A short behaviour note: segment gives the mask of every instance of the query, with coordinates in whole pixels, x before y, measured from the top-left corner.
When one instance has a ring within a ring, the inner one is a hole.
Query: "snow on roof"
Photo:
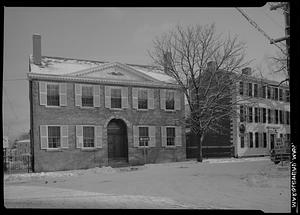
[[[110,62],[104,62],[87,60],[73,59],[57,57],[53,57],[43,56],[42,59],[42,65],[40,66],[34,64],[31,55],[30,57],[30,65],[31,73],[45,74],[60,75],[66,75],[87,69],[96,68],[102,65],[109,63]],[[171,77],[163,73],[162,71],[150,66],[141,65],[125,64],[128,66],[159,81],[162,81],[168,83],[175,83],[175,80]]]

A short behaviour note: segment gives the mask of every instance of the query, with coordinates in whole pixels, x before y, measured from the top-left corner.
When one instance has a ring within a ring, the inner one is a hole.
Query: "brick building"
[[[33,157],[34,172],[76,169],[110,165],[133,165],[146,163],[154,163],[170,161],[181,161],[185,159],[185,128],[180,122],[184,121],[184,96],[179,87],[167,76],[163,72],[148,66],[94,61],[41,56],[41,39],[40,35],[33,35],[33,54],[30,60],[30,70],[28,74],[30,97],[31,135],[31,149]]]

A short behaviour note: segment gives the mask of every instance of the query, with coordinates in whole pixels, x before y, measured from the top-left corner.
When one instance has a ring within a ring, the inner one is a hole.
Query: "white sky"
[[[247,43],[247,60],[254,59],[250,67],[262,69],[265,76],[271,79],[279,79],[271,74],[266,63],[267,57],[274,55],[278,50],[274,45],[270,45],[268,40],[259,32],[249,24],[247,20],[234,8],[203,8],[199,7],[193,8],[77,8],[32,8],[4,7],[4,40],[3,105],[3,133],[13,138],[17,133],[29,131],[29,113],[28,80],[22,80],[8,81],[12,79],[25,79],[28,71],[28,58],[32,51],[32,34],[39,33],[42,37],[42,55],[74,58],[137,64],[150,64],[151,60],[147,53],[152,47],[152,39],[173,28],[176,24],[187,25],[193,25],[198,24],[202,25],[215,23],[218,33],[238,35],[239,39]],[[263,7],[255,8],[242,8],[248,15],[274,39],[284,36],[284,17],[281,10],[271,11],[268,4]]]

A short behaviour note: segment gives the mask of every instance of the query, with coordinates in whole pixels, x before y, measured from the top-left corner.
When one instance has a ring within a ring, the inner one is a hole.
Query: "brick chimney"
[[[252,71],[250,67],[246,67],[242,69],[242,74],[247,75],[251,75]]]
[[[217,65],[216,61],[209,61],[207,64],[207,69],[211,71],[215,71],[217,69]]]
[[[171,57],[171,52],[167,52],[163,55],[164,65],[164,71],[167,75],[168,74],[170,65],[171,65],[171,59],[172,55]]]
[[[39,65],[41,65],[41,35],[37,34],[33,34],[33,60],[34,64]]]

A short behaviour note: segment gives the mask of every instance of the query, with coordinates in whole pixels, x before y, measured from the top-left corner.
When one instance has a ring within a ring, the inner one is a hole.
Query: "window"
[[[175,128],[173,127],[168,127],[166,128],[167,142],[167,146],[174,146],[175,144]]]
[[[270,99],[271,99],[271,87],[269,85],[267,88],[267,98]]]
[[[256,108],[254,109],[255,111],[255,123],[261,122],[260,121],[260,113],[259,115],[260,111],[259,113],[259,108],[254,107]]]
[[[139,138],[149,138],[149,128],[147,127],[139,127]],[[142,140],[139,139],[139,146],[148,146],[148,141]]]
[[[248,96],[252,97],[252,83],[248,83]]]
[[[254,97],[258,97],[258,84],[254,84]]]
[[[138,92],[138,109],[147,109],[148,107],[148,102],[147,97],[148,99],[147,89],[139,89]]]
[[[285,93],[285,100],[286,102],[290,102],[290,94],[289,90],[286,90]]]
[[[94,141],[95,140],[94,127],[92,126],[84,126],[83,129],[83,147],[93,147],[95,146]]]
[[[272,114],[271,109],[268,109],[268,123],[271,124],[272,122]]]
[[[265,131],[263,134],[263,147],[266,148],[267,146],[267,134]]]
[[[245,113],[244,112],[244,106],[242,105],[240,105],[240,122],[244,122],[245,119],[244,118]]]
[[[48,82],[47,87],[47,105],[50,106],[60,106],[59,101],[59,84],[49,84]]]
[[[266,108],[262,108],[262,116],[263,120],[262,123],[266,123]]]
[[[286,111],[286,124],[289,125],[290,125],[290,112],[288,111]]]
[[[250,148],[253,148],[253,133],[251,132],[249,132],[249,138]]]
[[[174,91],[168,91],[167,89],[166,94],[166,109],[169,110],[174,110],[175,106],[175,101],[174,99],[175,95]]]
[[[292,141],[291,140],[291,135],[288,133],[287,132],[286,137],[288,142]]]
[[[274,88],[274,100],[278,100],[278,88]]]
[[[259,133],[257,132],[255,132],[255,147],[258,148],[259,146]]]
[[[242,95],[243,95],[243,87],[244,83],[243,82],[239,82],[239,94]]]
[[[240,140],[241,148],[244,148],[244,136],[240,136]]]
[[[278,114],[278,110],[275,110],[275,124],[278,124],[279,122]]]
[[[48,148],[59,148],[60,146],[60,137],[61,139],[60,130],[60,126],[48,126]]]
[[[93,107],[93,86],[82,86],[82,106],[85,107]]]
[[[262,95],[261,93],[262,97],[262,98],[266,98],[266,86],[262,86]]]
[[[121,102],[121,89],[116,89],[112,88],[111,91],[111,108],[120,108],[122,107]]]
[[[283,101],[283,89],[279,89],[279,101]]]
[[[279,116],[280,118],[279,117],[280,124],[284,124],[284,111],[280,110],[279,112]]]
[[[248,107],[248,122],[251,123],[253,122],[253,114],[252,107]]]

